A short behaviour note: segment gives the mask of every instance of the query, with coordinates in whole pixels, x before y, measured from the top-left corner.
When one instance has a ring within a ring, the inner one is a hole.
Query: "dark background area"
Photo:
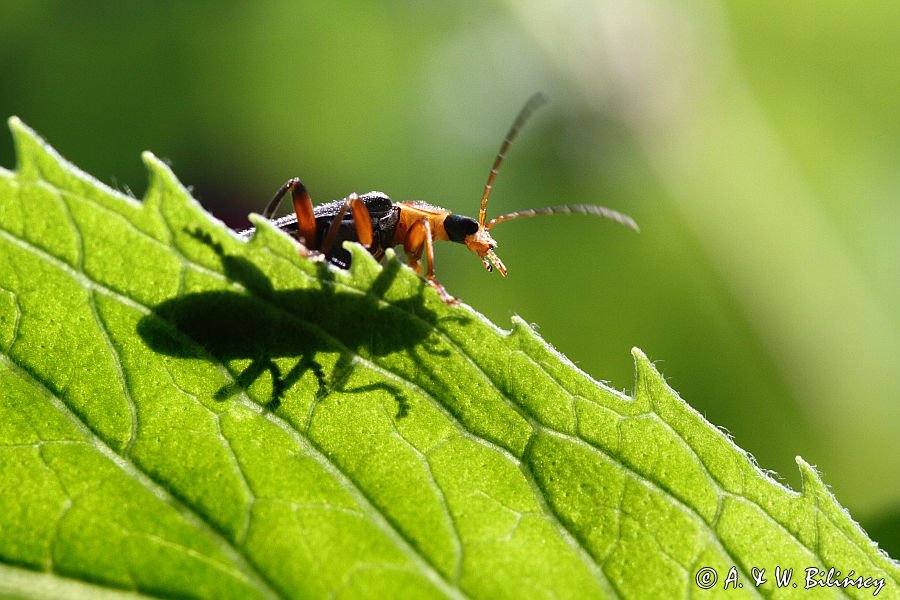
[[[900,382],[900,235],[900,62],[900,5],[885,3],[794,2],[718,3],[488,2],[429,3],[344,1],[318,5],[273,0],[246,3],[14,2],[0,7],[0,116],[18,115],[74,163],[103,182],[141,197],[147,181],[138,154],[147,148],[166,160],[204,206],[232,227],[243,227],[289,176],[301,176],[317,202],[377,189],[397,200],[423,199],[463,214],[476,215],[484,180],[503,135],[522,103],[539,89],[551,99],[514,145],[495,186],[490,214],[567,202],[596,202],[633,215],[643,228],[640,234],[587,216],[523,220],[493,230],[510,278],[488,273],[462,246],[443,244],[436,249],[437,275],[450,291],[503,327],[514,313],[535,324],[545,338],[586,372],[622,390],[632,387],[631,346],[642,347],[683,397],[790,486],[799,486],[796,454],[817,465],[841,502],[893,556],[900,555]],[[13,167],[11,143],[0,143],[0,165]]]

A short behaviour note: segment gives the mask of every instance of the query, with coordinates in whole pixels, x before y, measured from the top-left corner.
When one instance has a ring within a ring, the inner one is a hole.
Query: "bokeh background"
[[[629,348],[640,346],[683,397],[787,484],[797,489],[796,454],[816,464],[850,513],[894,556],[900,556],[900,61],[900,3],[821,0],[787,2],[492,0],[449,2],[341,0],[322,4],[276,0],[130,3],[21,0],[0,4],[0,116],[18,115],[77,165],[114,187],[142,196],[147,181],[138,154],[147,148],[166,160],[207,209],[233,227],[243,227],[287,177],[301,175],[318,202],[377,188],[397,200],[424,199],[464,214],[476,214],[482,186],[503,135],[524,100],[540,89],[553,103],[536,115],[510,153],[492,196],[491,214],[564,202],[597,202],[634,215],[642,233],[587,217],[523,220],[494,229],[510,278],[489,274],[464,247],[445,244],[437,249],[437,274],[450,291],[503,327],[518,313],[585,372],[630,391],[634,377]],[[0,165],[14,165],[11,142],[0,143]]]

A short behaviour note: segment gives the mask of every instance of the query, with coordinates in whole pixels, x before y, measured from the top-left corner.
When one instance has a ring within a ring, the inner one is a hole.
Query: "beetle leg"
[[[262,214],[264,218],[271,219],[279,206],[285,193],[290,189],[297,221],[299,239],[309,248],[315,248],[317,242],[315,218],[311,199],[304,185],[300,179],[295,177],[287,181],[276,193],[264,210]]]
[[[292,178],[280,187],[263,211],[262,216],[267,219],[271,219],[280,204],[283,196],[289,188],[297,182],[299,182],[299,178]]]
[[[349,206],[348,202],[344,202],[340,207],[327,232],[320,248],[321,253],[327,255],[337,236],[341,224]]]
[[[408,256],[409,265],[421,275],[422,271],[421,258],[424,251],[426,262],[425,277],[428,284],[437,291],[442,300],[446,303],[452,305],[456,305],[460,302],[448,293],[442,284],[437,281],[434,271],[434,263],[433,240],[431,225],[428,219],[422,218],[414,223],[407,232],[404,248]]]
[[[297,219],[298,232],[305,245],[309,248],[315,249],[317,244],[317,231],[315,218],[311,199],[305,187],[299,179],[295,178],[291,180],[292,201]]]
[[[364,202],[355,193],[350,196],[348,201],[355,225],[358,240],[360,244],[367,248],[371,248],[373,241],[373,227],[369,211]]]
[[[425,248],[425,240],[428,236],[430,227],[427,224],[427,220],[421,219],[413,223],[407,231],[403,241],[404,249],[407,256],[407,264],[420,275],[422,275],[422,268],[420,262],[421,257]]]
[[[367,248],[371,246],[373,241],[373,229],[370,215],[365,204],[355,192],[345,199],[327,232],[320,250],[323,254],[327,255],[337,238],[342,221],[348,210],[351,211],[359,242]]]

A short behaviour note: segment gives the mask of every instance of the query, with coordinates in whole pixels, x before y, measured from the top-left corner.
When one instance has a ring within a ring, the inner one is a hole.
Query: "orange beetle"
[[[449,210],[420,201],[394,202],[385,194],[375,191],[360,195],[354,193],[343,199],[314,207],[306,188],[299,178],[291,178],[278,190],[263,212],[264,217],[271,220],[274,225],[301,241],[307,248],[325,256],[329,262],[344,269],[349,267],[350,255],[339,242],[354,241],[364,245],[376,259],[381,259],[386,248],[402,245],[407,256],[409,266],[423,275],[421,260],[425,256],[424,277],[448,305],[458,303],[435,278],[433,244],[436,239],[462,243],[479,256],[489,272],[495,268],[505,277],[508,270],[494,251],[497,244],[488,232],[498,223],[519,218],[540,215],[578,213],[601,216],[638,230],[635,220],[625,214],[597,205],[571,204],[519,211],[502,215],[486,221],[488,199],[498,171],[508,150],[532,112],[547,102],[542,94],[536,94],[525,104],[505,137],[491,169],[484,190],[478,219],[454,214]],[[290,190],[294,207],[294,214],[272,219],[283,197]],[[239,233],[246,238],[252,235],[255,229],[248,229]]]

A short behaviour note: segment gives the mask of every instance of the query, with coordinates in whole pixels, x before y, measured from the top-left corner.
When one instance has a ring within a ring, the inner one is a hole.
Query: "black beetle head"
[[[445,218],[443,224],[448,237],[451,241],[463,243],[466,237],[477,232],[479,228],[478,222],[476,220],[466,216],[451,214]]]

